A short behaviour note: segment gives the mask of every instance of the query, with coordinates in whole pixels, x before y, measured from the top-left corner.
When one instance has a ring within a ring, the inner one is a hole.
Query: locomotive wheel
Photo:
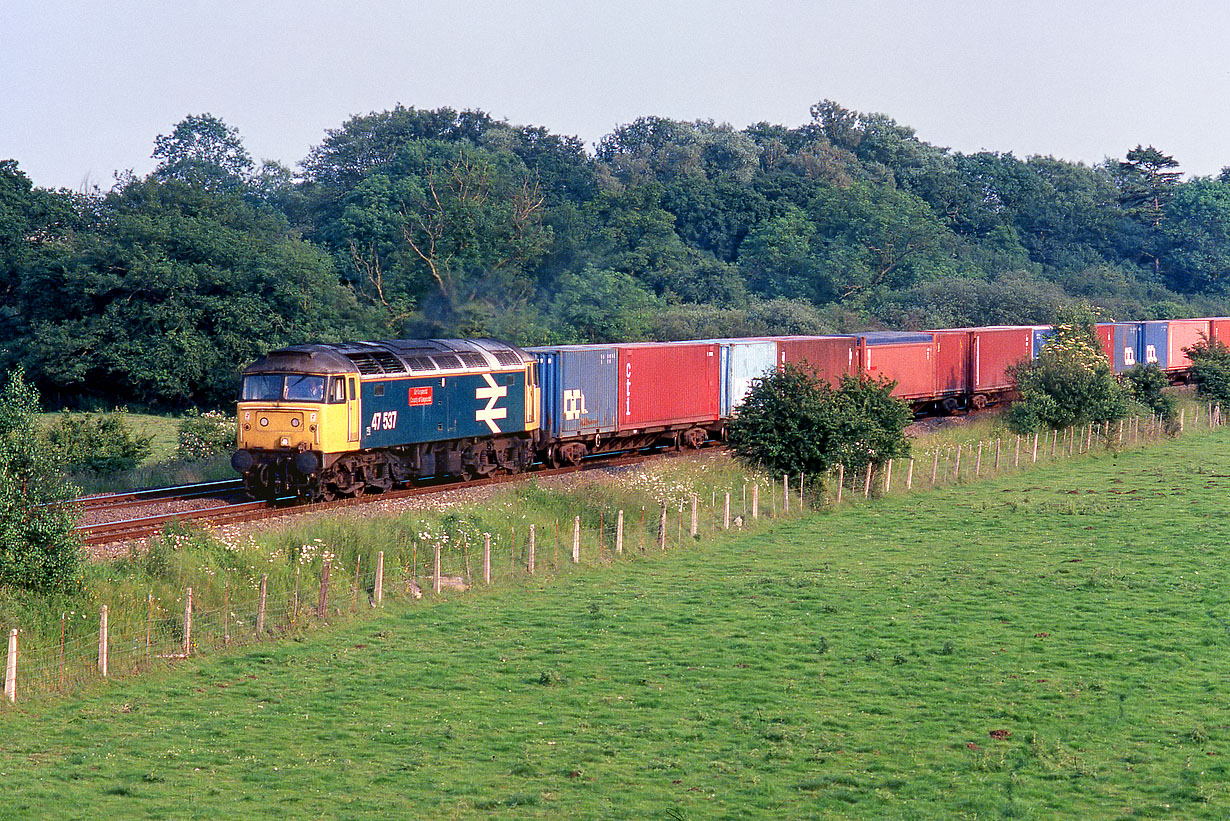
[[[708,432],[701,428],[692,428],[683,433],[680,440],[680,446],[692,449],[700,449],[708,439]]]
[[[243,479],[245,490],[254,499],[260,499],[271,500],[274,495],[269,483],[271,470],[269,464],[265,464],[254,467],[243,475]]]
[[[574,466],[580,465],[585,458],[588,452],[586,445],[578,442],[574,442],[563,445],[559,449],[557,458],[563,463]]]

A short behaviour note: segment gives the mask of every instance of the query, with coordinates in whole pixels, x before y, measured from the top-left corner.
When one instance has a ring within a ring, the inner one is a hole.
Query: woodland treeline
[[[1183,181],[1176,159],[1143,145],[1096,166],[1006,153],[964,154],[929,144],[886,115],[862,114],[823,100],[800,128],[760,123],[745,128],[646,117],[615,129],[590,152],[577,138],[504,122],[480,111],[394,109],[355,117],[333,130],[293,169],[277,161],[254,162],[237,131],[212,114],[189,116],[153,143],[157,168],[146,177],[122,174],[109,191],[76,192],[36,188],[13,160],[0,161],[0,369],[20,364],[51,405],[211,406],[231,402],[238,368],[270,348],[299,342],[422,336],[492,336],[522,344],[833,332],[879,327],[910,328],[1049,322],[1068,303],[1092,304],[1106,317],[1143,319],[1230,313],[1230,172]]]

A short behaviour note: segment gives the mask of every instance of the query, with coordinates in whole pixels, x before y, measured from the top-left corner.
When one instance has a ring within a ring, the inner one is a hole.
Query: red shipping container
[[[1012,326],[994,326],[971,329],[971,340],[972,392],[990,392],[1006,390],[1014,386],[1008,372],[1012,365],[1032,359],[1033,331],[1032,327]]]
[[[1202,319],[1168,320],[1167,344],[1168,350],[1167,371],[1182,371],[1190,368],[1191,362],[1188,356],[1183,352],[1184,348],[1192,347],[1203,339],[1211,339],[1211,323],[1216,320]]]
[[[935,342],[935,380],[936,395],[965,394],[970,390],[970,362],[971,332],[967,329],[949,329],[932,331]]]
[[[1106,360],[1113,368],[1115,361],[1114,324],[1097,324],[1095,327],[1096,334],[1101,342]]]
[[[860,344],[861,373],[870,378],[884,377],[898,382],[891,395],[906,400],[935,397],[936,373],[933,341],[872,345]]]
[[[644,343],[618,346],[618,377],[619,381],[617,425],[619,430],[649,428],[688,423],[713,421],[719,418],[721,377],[719,345],[708,343]]]
[[[858,372],[858,359],[856,338],[852,336],[790,336],[778,338],[778,365],[793,364],[814,372],[820,378],[836,386],[843,375],[855,376]]]
[[[1225,345],[1230,346],[1230,318],[1224,317],[1220,317],[1210,319],[1210,325],[1212,341],[1220,342]]]

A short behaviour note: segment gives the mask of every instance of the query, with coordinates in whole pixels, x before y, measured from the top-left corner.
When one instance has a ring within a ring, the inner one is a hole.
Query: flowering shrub
[[[209,411],[203,414],[193,410],[188,412],[179,425],[177,455],[184,460],[200,460],[228,453],[235,447],[237,432],[237,420],[218,411]]]
[[[112,473],[133,469],[151,453],[152,436],[135,435],[127,425],[127,409],[119,408],[111,412],[98,414],[64,411],[48,431],[48,438],[52,445],[62,453],[70,470],[90,470],[99,473]]]
[[[1111,421],[1126,416],[1128,394],[1114,375],[1095,332],[1093,314],[1087,310],[1075,310],[1055,324],[1053,333],[1034,360],[1025,360],[1009,368],[1009,373],[1020,395],[1020,400],[1013,404],[1006,417],[1010,429],[1017,433],[1030,433],[1043,428],[1060,429],[1076,424]]]

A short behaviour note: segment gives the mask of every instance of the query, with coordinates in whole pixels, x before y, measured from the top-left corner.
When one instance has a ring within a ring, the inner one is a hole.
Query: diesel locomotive
[[[524,470],[533,463],[540,402],[536,359],[516,347],[490,339],[470,340],[415,340],[294,346],[271,352],[242,371],[242,393],[237,407],[238,443],[231,465],[243,475],[247,491],[255,498],[299,497],[320,501],[385,489],[421,477],[448,475],[470,478]]]

